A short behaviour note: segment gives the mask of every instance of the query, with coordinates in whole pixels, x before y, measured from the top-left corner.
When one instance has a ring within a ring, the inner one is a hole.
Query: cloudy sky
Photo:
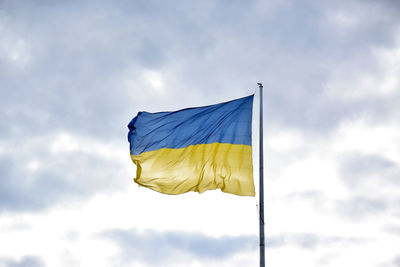
[[[211,104],[245,96],[257,92],[257,82],[264,83],[265,207],[267,245],[266,262],[270,267],[304,266],[329,266],[398,267],[400,262],[400,3],[395,0],[298,1],[294,0],[210,1],[165,1],[157,0],[111,1],[22,1],[0,0],[0,267],[151,266],[258,266],[258,198],[233,196],[216,191],[169,196],[140,187],[132,181],[137,171],[129,156],[127,123],[140,111],[164,111]],[[254,145],[258,137],[255,125]]]

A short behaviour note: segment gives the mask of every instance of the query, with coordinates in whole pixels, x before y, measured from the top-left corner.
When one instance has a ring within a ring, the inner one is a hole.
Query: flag
[[[134,181],[140,185],[162,193],[171,194],[179,194],[191,191],[202,192],[219,188],[222,192],[245,196],[255,196],[253,176],[251,137],[253,94],[246,97],[223,103],[207,106],[183,109],[178,111],[153,113],[145,112],[140,112],[131,121],[128,126],[129,130],[128,136],[131,158],[138,168]]]

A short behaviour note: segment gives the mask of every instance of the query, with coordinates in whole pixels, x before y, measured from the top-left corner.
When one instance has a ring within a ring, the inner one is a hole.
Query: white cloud
[[[143,73],[143,77],[146,82],[150,84],[151,88],[156,92],[163,95],[165,94],[164,83],[162,78],[161,73],[153,71],[146,71]]]
[[[348,30],[352,30],[356,28],[358,26],[359,22],[358,18],[357,18],[356,14],[350,14],[350,12],[344,12],[344,10],[338,10],[334,12],[333,12],[327,16],[329,21],[337,26]]]
[[[7,60],[13,65],[17,67],[24,67],[28,65],[31,60],[31,56],[30,49],[29,45],[23,40],[19,38],[5,38],[3,37],[2,41],[0,44],[0,59],[4,59]]]
[[[31,171],[34,172],[40,169],[41,163],[37,160],[33,160],[29,161],[26,165],[26,168]]]
[[[342,153],[347,151],[352,152],[359,152],[363,154],[375,154],[383,156],[396,162],[400,163],[400,153],[397,148],[400,143],[400,138],[398,134],[400,130],[398,123],[394,122],[376,123],[367,118],[362,117],[359,119],[354,119],[344,120],[341,124],[332,143],[332,149],[337,153]]]

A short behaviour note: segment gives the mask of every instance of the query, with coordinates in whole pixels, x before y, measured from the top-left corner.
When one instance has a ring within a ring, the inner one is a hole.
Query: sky
[[[255,93],[254,120],[258,121],[258,81],[264,84],[264,117],[266,265],[273,267],[302,266],[327,266],[399,267],[400,261],[400,2],[393,0],[299,1],[295,0],[203,1],[170,0],[96,1],[0,0],[0,267],[56,267],[95,266],[99,267],[206,266],[257,266],[259,261],[258,248],[258,197],[242,197],[223,193],[217,190],[200,194],[193,192],[175,196],[164,195],[134,184],[136,169],[129,156],[128,123],[140,111],[168,111],[223,102]],[[254,177],[258,177],[258,127],[253,124]]]

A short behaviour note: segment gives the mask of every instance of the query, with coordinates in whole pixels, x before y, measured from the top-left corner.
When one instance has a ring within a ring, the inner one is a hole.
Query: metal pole
[[[259,125],[259,226],[260,248],[260,267],[265,267],[265,247],[264,224],[264,184],[263,179],[264,173],[263,158],[263,87],[262,83],[257,83],[259,87],[260,96],[260,113],[259,120],[260,118]]]

